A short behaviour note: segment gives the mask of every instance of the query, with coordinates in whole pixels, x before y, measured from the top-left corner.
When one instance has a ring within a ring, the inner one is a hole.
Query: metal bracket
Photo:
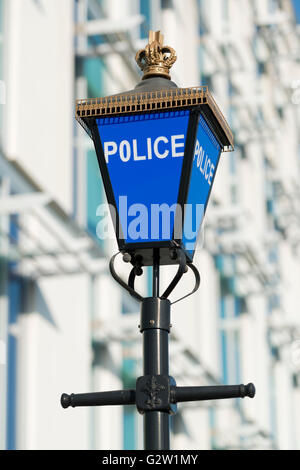
[[[128,291],[130,295],[140,302],[145,299],[134,289],[135,280],[136,276],[141,276],[143,273],[143,267],[142,258],[139,256],[133,257],[127,253],[123,254],[123,258],[124,262],[133,264],[127,283],[116,273],[114,265],[115,259],[121,252],[117,252],[111,259],[109,265],[110,272],[112,276],[122,287]],[[174,304],[188,297],[198,290],[200,283],[200,275],[198,269],[191,263],[187,263],[186,257],[181,248],[174,248],[174,256],[179,259],[179,264],[177,272],[173,279],[160,298],[168,298],[181,279],[183,274],[187,272],[189,267],[192,270],[195,276],[195,285],[192,291],[174,302],[171,303]]]
[[[187,272],[186,261],[186,257],[182,250],[178,248],[174,249],[175,254],[179,260],[179,266],[177,272],[175,276],[165,291],[162,296],[162,298],[168,298],[168,297],[174,289],[182,277],[185,272]]]
[[[195,278],[195,285],[193,289],[193,290],[184,296],[171,303],[171,305],[173,305],[178,302],[179,302],[188,297],[197,291],[200,285],[201,280],[199,271],[198,270],[195,265],[194,265],[191,263],[187,263],[187,266],[193,271]]]
[[[136,275],[136,271],[132,271],[136,269],[135,267],[134,267],[130,274],[129,279],[129,284],[126,284],[126,282],[122,280],[116,272],[114,267],[114,263],[115,259],[120,253],[121,252],[117,252],[111,259],[109,265],[110,272],[112,276],[119,284],[120,285],[129,292],[129,294],[141,302],[143,298],[140,294],[135,291],[134,287],[130,287],[135,285],[134,284],[134,279]]]

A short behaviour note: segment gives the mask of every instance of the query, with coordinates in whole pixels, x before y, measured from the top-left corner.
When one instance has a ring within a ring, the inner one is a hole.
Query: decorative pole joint
[[[176,383],[172,377],[164,375],[145,375],[137,379],[136,386],[136,406],[139,413],[144,414],[145,412],[156,411],[165,412],[169,414],[175,414],[177,411],[177,407],[175,403],[172,403],[172,390]]]

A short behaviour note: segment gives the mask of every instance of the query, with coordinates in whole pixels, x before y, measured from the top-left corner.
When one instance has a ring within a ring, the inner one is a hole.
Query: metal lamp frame
[[[86,121],[90,131],[95,147],[98,162],[108,202],[114,209],[115,213],[113,218],[115,231],[119,249],[123,253],[127,252],[131,254],[142,256],[144,265],[152,265],[152,248],[161,248],[160,260],[160,264],[177,264],[177,259],[172,257],[172,250],[182,246],[182,239],[175,238],[173,229],[172,239],[165,241],[158,241],[130,243],[125,242],[122,230],[117,204],[115,198],[109,173],[107,166],[96,120],[98,117],[88,117]],[[184,153],[177,203],[177,207],[181,208],[180,214],[178,210],[175,215],[175,222],[174,226],[179,226],[183,227],[185,205],[187,197],[191,174],[193,160],[192,157],[194,151],[197,132],[198,121],[201,114],[207,122],[207,114],[202,106],[199,105],[181,109],[190,111]],[[206,211],[207,206],[217,169],[217,165],[212,182],[206,203],[204,209],[204,216]],[[193,257],[186,251],[186,255],[189,262],[193,262]],[[170,108],[163,111],[164,112],[176,111],[176,108]],[[218,139],[218,143],[222,146],[222,142]],[[136,115],[142,113],[133,113]]]

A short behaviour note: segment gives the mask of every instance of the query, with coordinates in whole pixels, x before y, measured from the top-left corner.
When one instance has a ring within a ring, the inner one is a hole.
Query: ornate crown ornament
[[[149,31],[149,38],[148,43],[145,48],[138,51],[136,55],[135,59],[138,65],[144,73],[142,78],[143,80],[152,76],[161,76],[165,78],[170,79],[169,71],[170,69],[177,59],[177,56],[175,50],[169,46],[163,46],[163,36],[160,31],[155,32],[153,31]]]

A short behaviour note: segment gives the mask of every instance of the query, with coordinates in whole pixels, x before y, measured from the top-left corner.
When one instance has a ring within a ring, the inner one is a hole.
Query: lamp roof
[[[163,36],[160,31],[154,32],[150,30],[148,45],[136,53],[136,61],[144,73],[142,79],[135,88],[126,92],[100,98],[77,100],[76,107],[76,119],[91,137],[90,123],[97,118],[166,111],[170,110],[191,109],[196,108],[201,111],[211,125],[222,146],[223,151],[231,151],[234,147],[234,141],[232,132],[226,120],[214,99],[207,86],[180,88],[170,79],[169,70],[176,60],[176,52],[169,46],[163,46]]]

